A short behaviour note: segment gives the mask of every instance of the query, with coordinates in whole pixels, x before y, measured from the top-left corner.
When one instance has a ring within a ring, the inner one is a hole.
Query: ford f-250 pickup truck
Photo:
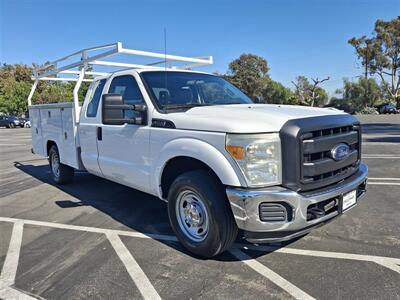
[[[303,235],[338,216],[355,205],[365,193],[368,169],[361,161],[361,128],[357,118],[337,110],[298,106],[256,104],[240,90],[218,76],[186,69],[212,62],[212,58],[191,58],[147,52],[123,48],[121,43],[83,50],[74,54],[83,56],[75,63],[59,66],[67,57],[35,70],[33,78],[35,82],[28,100],[32,132],[33,153],[48,157],[53,180],[58,184],[70,183],[76,170],[82,170],[153,195],[167,202],[170,223],[180,242],[191,252],[202,257],[212,257],[229,248],[235,240],[240,228],[249,242],[272,242],[289,240]],[[74,102],[53,104],[31,105],[31,99],[39,80],[75,80]],[[159,62],[143,65],[98,60],[121,53],[161,58],[166,66],[157,66]],[[82,105],[78,102],[78,89],[83,81],[92,81]],[[104,74],[89,68],[97,65],[104,66],[123,67],[127,69]],[[192,64],[174,68],[167,65],[172,62],[188,62]],[[54,77],[60,74],[77,74],[74,78]],[[90,56],[92,50],[105,52]]]

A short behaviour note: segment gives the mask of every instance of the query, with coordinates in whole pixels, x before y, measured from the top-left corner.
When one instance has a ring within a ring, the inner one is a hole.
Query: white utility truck
[[[57,184],[71,183],[75,170],[82,170],[153,195],[167,202],[170,223],[180,242],[191,252],[202,257],[212,257],[228,249],[238,236],[238,230],[250,242],[272,242],[289,240],[304,235],[314,228],[326,223],[354,206],[365,192],[368,169],[361,161],[361,126],[356,118],[338,110],[299,106],[256,104],[245,94],[222,78],[211,74],[191,71],[195,67],[212,64],[212,57],[195,58],[128,49],[118,43],[85,49],[35,69],[33,77],[34,83],[28,100],[34,153],[49,158],[52,177]],[[74,102],[32,105],[31,100],[39,80],[75,80]],[[121,54],[150,59],[147,65],[103,59]],[[92,81],[83,104],[79,104],[78,91],[83,81]],[[98,68],[109,69],[109,73],[99,72]]]

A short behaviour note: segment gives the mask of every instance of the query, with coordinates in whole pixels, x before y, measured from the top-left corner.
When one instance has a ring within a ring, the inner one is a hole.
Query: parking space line
[[[24,224],[37,226],[52,227],[52,228],[65,229],[98,233],[108,234],[109,233],[114,233],[119,235],[132,237],[154,239],[158,240],[177,241],[177,239],[175,236],[158,234],[145,234],[138,232],[118,230],[98,228],[94,227],[90,227],[77,225],[73,225],[51,222],[37,221],[33,220],[15,219],[17,218],[0,217],[0,221],[9,222],[16,222],[20,220],[24,222]]]
[[[291,248],[283,247],[285,248],[280,248],[264,245],[236,244],[242,248],[259,251],[272,252],[298,255],[327,258],[342,259],[361,261],[373,262],[383,266],[392,270],[400,274],[400,258],[396,258],[377,256],[357,254],[346,253],[336,252],[332,252],[313,250],[307,250]]]
[[[364,153],[361,155],[366,156],[375,156],[384,157],[397,156],[400,154],[396,153],[391,153],[387,154],[379,153]]]
[[[400,186],[400,183],[392,182],[394,183],[388,182],[370,182],[369,180],[368,185],[389,185],[396,186]]]
[[[395,181],[400,181],[400,178],[378,178],[368,177],[369,180],[380,180]]]
[[[363,159],[400,159],[400,156],[367,156],[363,155],[362,158]]]
[[[21,245],[22,244],[23,226],[24,224],[22,220],[19,220],[14,223],[10,240],[9,246],[3,266],[0,276],[0,289],[13,285],[15,281],[17,270],[18,264]]]
[[[12,233],[9,244],[9,246],[0,276],[0,298],[7,300],[27,300],[36,299],[16,289],[11,287],[15,282],[19,260],[21,245],[22,245],[23,227],[24,223],[21,219],[14,222]]]
[[[0,221],[14,223],[13,229],[8,252],[6,258],[0,278],[0,296],[10,298],[12,293],[21,293],[8,288],[14,283],[18,264],[20,248],[22,241],[23,224],[73,230],[105,234],[122,262],[131,278],[145,299],[161,299],[159,295],[141,268],[121,240],[119,236],[124,236],[171,241],[177,241],[176,236],[157,234],[143,234],[145,233],[100,228],[49,222],[4,217],[0,217]],[[400,258],[396,258],[366,255],[335,252],[330,252],[289,248],[282,248],[264,245],[244,244],[234,244],[232,248],[228,251],[241,261],[297,299],[315,299],[270,269],[241,251],[241,249],[247,249],[266,252],[272,252],[308,256],[373,262],[384,267],[400,274]]]
[[[8,287],[7,287],[3,289],[0,289],[0,295],[1,299],[8,300],[36,300],[37,298],[32,297],[14,288]]]
[[[311,250],[306,250],[286,247],[282,248],[266,245],[235,243],[234,247],[259,251],[268,252],[275,252],[322,257],[344,259],[369,261],[373,262],[378,261],[384,261],[400,265],[400,258],[385,257],[379,256],[357,254]],[[120,230],[108,229],[75,225],[64,224],[60,223],[39,221],[5,217],[0,217],[0,222],[10,222],[14,223],[19,222],[23,222],[24,224],[31,225],[73,230],[109,234],[113,233],[122,236],[169,241],[177,241],[176,236],[169,235],[144,233]]]
[[[124,265],[127,271],[142,295],[146,299],[161,299],[161,298],[151,283],[148,278],[134,258],[116,233],[107,233],[106,235],[112,246],[117,254]]]
[[[266,278],[287,292],[296,299],[316,299],[311,296],[276,273],[264,265],[260,263],[243,252],[238,249],[233,249],[228,251],[233,255],[258,273]]]
[[[363,145],[374,145],[379,146],[386,145],[390,146],[389,145],[391,146],[399,143],[397,142],[367,142],[363,141],[362,144]]]

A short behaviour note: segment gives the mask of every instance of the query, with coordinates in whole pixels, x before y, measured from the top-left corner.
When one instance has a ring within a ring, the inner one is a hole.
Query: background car
[[[13,116],[6,116],[2,115],[4,116],[0,116],[0,126],[3,126],[8,128],[23,127],[23,125],[21,125],[21,121],[17,117]]]
[[[26,120],[24,124],[24,127],[29,128],[31,127],[31,123],[29,118],[26,118],[28,119],[24,119]]]
[[[399,112],[394,105],[390,104],[385,104],[378,107],[378,110],[380,114],[395,114],[399,113]]]
[[[21,125],[21,127],[30,127],[30,119],[28,118],[24,118],[26,117],[22,118],[22,117],[20,118],[19,118]]]
[[[21,128],[25,127],[25,125],[26,119],[21,117],[17,119],[20,121],[20,126]]]

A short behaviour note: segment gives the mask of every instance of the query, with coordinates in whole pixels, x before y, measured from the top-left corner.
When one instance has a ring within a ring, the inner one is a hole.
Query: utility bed
[[[77,169],[81,168],[79,163],[78,146],[77,131],[75,126],[74,107],[73,102],[64,102],[61,103],[33,105],[29,106],[29,113],[31,121],[32,131],[32,144],[33,152],[43,156],[47,156],[48,150],[49,145],[45,145],[44,141],[54,141],[59,147],[61,162]]]

